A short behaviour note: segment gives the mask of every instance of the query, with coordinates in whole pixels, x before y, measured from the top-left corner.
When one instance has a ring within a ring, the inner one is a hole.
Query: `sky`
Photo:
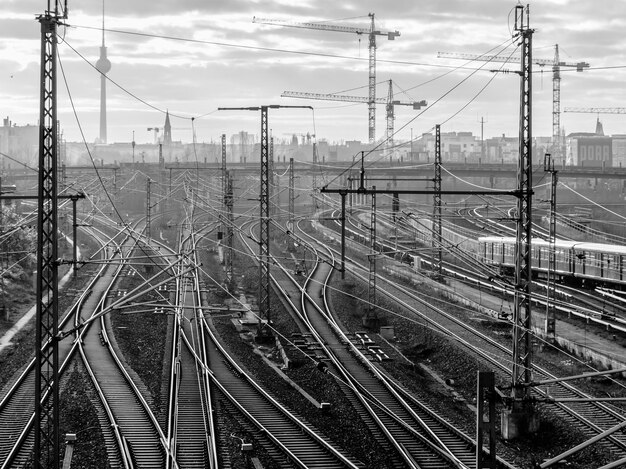
[[[242,131],[260,135],[260,111],[217,111],[218,107],[249,107],[265,105],[312,105],[315,109],[270,109],[269,126],[275,139],[310,133],[332,142],[368,139],[367,104],[298,99],[281,97],[282,91],[368,95],[368,38],[345,32],[299,29],[251,22],[256,17],[369,28],[368,13],[375,13],[376,30],[401,32],[393,42],[383,35],[377,36],[376,96],[385,99],[392,79],[395,99],[405,103],[426,100],[429,106],[417,112],[409,106],[396,106],[395,140],[415,138],[441,124],[442,132],[465,131],[481,136],[481,119],[485,137],[518,135],[520,78],[516,73],[492,73],[494,69],[519,70],[519,61],[508,64],[438,58],[438,52],[519,56],[518,41],[513,38],[515,2],[499,0],[262,0],[105,0],[105,28],[160,37],[105,31],[106,45],[112,66],[107,84],[108,142],[130,142],[134,133],[137,143],[153,142],[154,134],[146,129],[163,126],[165,109],[170,111],[174,140],[191,141],[194,130],[198,142],[218,142],[222,133],[229,135]],[[559,44],[560,60],[567,63],[588,62],[591,67],[580,73],[563,66],[561,84],[561,110],[570,107],[626,107],[626,2],[622,0],[540,0],[530,3],[530,24],[533,29],[533,59],[554,60],[554,45]],[[101,44],[102,0],[69,1],[67,26],[59,28],[58,114],[66,141],[81,141],[94,142],[99,132],[100,75],[94,68]],[[39,114],[40,25],[35,18],[47,8],[47,0],[0,0],[0,115],[19,125],[38,123]],[[533,137],[552,135],[552,66],[533,65]],[[598,114],[562,112],[561,123],[566,132],[593,132]],[[600,114],[606,134],[626,133],[626,114]],[[383,138],[386,126],[384,104],[376,110],[376,138]]]

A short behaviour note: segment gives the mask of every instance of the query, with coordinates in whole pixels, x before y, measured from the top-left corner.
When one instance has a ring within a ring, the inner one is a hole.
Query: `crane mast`
[[[368,34],[369,61],[368,72],[368,136],[370,144],[375,142],[376,94],[376,36],[382,35],[387,36],[387,40],[393,40],[400,35],[400,31],[393,31],[383,32],[375,29],[375,17],[374,13],[369,13],[370,23],[369,28],[345,26],[311,22],[299,22],[287,20],[279,20],[253,17],[253,22],[257,23],[274,25],[297,28],[352,33],[359,35]]]

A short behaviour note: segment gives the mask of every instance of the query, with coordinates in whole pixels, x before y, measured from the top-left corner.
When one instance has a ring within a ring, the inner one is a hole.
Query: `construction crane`
[[[361,35],[368,35],[369,41],[369,94],[367,99],[368,109],[368,126],[369,142],[374,144],[375,138],[376,86],[376,36],[387,36],[387,40],[393,40],[401,34],[397,30],[392,32],[384,32],[375,29],[375,22],[374,13],[368,13],[371,22],[369,28],[334,25],[324,23],[304,22],[297,22],[285,20],[278,20],[253,17],[253,23],[258,23],[298,28],[350,33]]]
[[[556,161],[562,159],[564,153],[564,143],[561,134],[560,127],[560,95],[561,67],[575,68],[577,72],[582,72],[585,68],[589,68],[589,63],[585,62],[564,62],[559,59],[559,47],[556,43],[555,48],[554,60],[542,59],[532,59],[533,63],[542,66],[551,65],[553,73],[553,99],[552,124],[553,128],[552,137],[552,158]],[[456,53],[438,52],[436,57],[443,58],[449,58],[469,60],[479,60],[487,62],[519,62],[521,58],[493,55],[483,55]]]
[[[564,112],[582,113],[611,114],[626,114],[626,108],[620,107],[616,107],[612,108],[564,108]]]
[[[155,144],[158,143],[158,133],[160,132],[161,128],[157,127],[149,127],[148,126],[147,131],[153,131],[154,133],[154,142]]]
[[[407,106],[411,106],[413,109],[418,110],[427,105],[426,101],[422,100],[418,102],[402,102],[393,99],[393,85],[392,80],[389,80],[389,89],[387,98],[376,98],[373,104],[385,104],[386,108],[387,126],[385,147],[387,155],[393,146],[394,127],[395,113],[394,109],[396,105]],[[321,100],[362,103],[370,103],[369,98],[365,97],[353,96],[334,94],[325,94],[289,91],[284,91],[280,97],[288,97],[308,99]]]

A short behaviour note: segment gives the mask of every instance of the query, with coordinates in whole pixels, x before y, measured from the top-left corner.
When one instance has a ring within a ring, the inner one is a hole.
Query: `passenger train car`
[[[572,285],[584,285],[592,288],[597,285],[619,285],[626,286],[626,246],[611,244],[605,244],[574,241],[556,240],[555,245],[555,265],[554,270],[555,278],[564,283]],[[515,245],[516,239],[512,237],[503,237],[489,236],[479,238],[479,258],[488,264],[500,266],[503,273],[513,273],[515,265]],[[532,238],[531,243],[531,251],[533,278],[546,278],[549,264],[549,244],[546,240]]]

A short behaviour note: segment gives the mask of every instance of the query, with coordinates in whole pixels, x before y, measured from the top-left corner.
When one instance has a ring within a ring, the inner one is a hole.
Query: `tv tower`
[[[103,0],[102,5],[102,45],[100,48],[100,57],[96,63],[96,69],[100,72],[101,76],[100,118],[100,124],[99,143],[106,144],[107,142],[107,131],[106,108],[106,74],[111,70],[111,62],[108,60],[105,43],[104,20],[104,0]]]

